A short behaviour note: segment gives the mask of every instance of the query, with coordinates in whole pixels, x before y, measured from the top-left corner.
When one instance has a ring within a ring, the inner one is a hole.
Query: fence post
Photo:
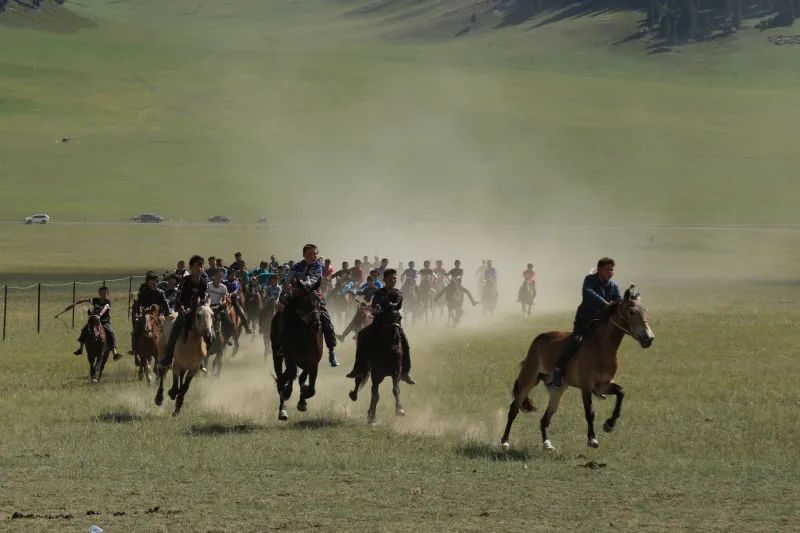
[[[40,332],[41,318],[41,283],[37,283],[37,334],[41,333]]]
[[[131,319],[131,308],[132,290],[133,276],[129,276],[129,283],[128,304],[128,309],[127,313],[129,322]]]
[[[6,284],[4,287],[4,294],[3,317],[3,325],[2,338],[4,342],[6,339],[6,321],[7,307],[8,291],[8,287]]]
[[[73,281],[72,302],[73,304],[76,300],[76,283],[77,282]],[[75,327],[75,308],[73,305],[72,310],[72,329],[76,328]]]

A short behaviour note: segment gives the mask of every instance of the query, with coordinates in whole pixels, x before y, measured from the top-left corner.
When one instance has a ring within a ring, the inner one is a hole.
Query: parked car
[[[208,219],[209,222],[214,223],[228,223],[230,222],[230,218],[226,216],[220,215],[216,215],[209,218]]]
[[[50,217],[46,214],[35,214],[25,218],[24,221],[25,224],[44,224],[50,221]]]
[[[150,213],[146,213],[133,218],[133,221],[143,223],[162,223],[165,219],[158,215]]]
[[[265,217],[260,217],[257,221],[258,224],[266,224],[267,222],[267,218]]]

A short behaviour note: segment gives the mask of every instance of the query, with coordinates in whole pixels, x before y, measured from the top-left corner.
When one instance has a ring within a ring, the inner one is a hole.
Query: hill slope
[[[770,46],[764,34],[749,29],[732,38],[648,57],[641,41],[617,42],[634,28],[639,14],[615,13],[564,20],[535,30],[519,25],[435,42],[426,37],[408,38],[421,21],[464,3],[447,1],[395,7],[395,12],[364,10],[371,2],[195,1],[110,3],[88,0],[63,11],[88,22],[74,34],[6,26],[0,33],[0,48],[15,51],[0,62],[0,143],[5,153],[0,193],[5,201],[3,217],[14,219],[43,209],[56,218],[120,219],[144,211],[157,211],[171,218],[199,219],[218,212],[248,221],[266,213],[275,218],[306,220],[478,220],[516,222],[593,222],[600,217],[610,223],[799,223],[792,199],[800,190],[793,175],[800,159],[791,137],[800,112],[795,104],[799,57],[795,48]]]

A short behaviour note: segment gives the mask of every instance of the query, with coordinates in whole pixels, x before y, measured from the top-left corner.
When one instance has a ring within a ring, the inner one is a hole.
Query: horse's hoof
[[[307,404],[305,401],[301,400],[302,401],[298,402],[297,407],[298,411],[302,412],[306,412],[307,410]]]
[[[161,406],[163,403],[163,396],[162,394],[158,394],[155,398],[155,403],[157,406]]]
[[[175,417],[179,416],[180,412],[180,411],[177,410],[173,412],[172,416]]]
[[[93,384],[97,384],[99,382],[98,378],[94,377],[91,378],[91,383]]]
[[[200,371],[204,374],[206,374],[208,371],[206,367],[204,365],[200,367]]]
[[[399,417],[405,416],[406,413],[405,413],[404,409],[400,408],[401,409],[397,409],[395,415]]]
[[[544,450],[548,451],[552,451],[555,450],[555,449],[550,440],[548,439],[543,442],[543,446]]]
[[[599,441],[595,438],[594,437],[589,439],[587,443],[589,447],[594,448],[598,448],[599,446]]]
[[[610,419],[608,421],[607,419],[603,425],[603,430],[608,433],[612,432],[614,428],[614,426]]]
[[[510,445],[508,441],[503,441],[501,444],[501,445],[504,450],[508,450],[510,449]]]
[[[357,392],[355,391],[350,391],[348,394],[349,398],[353,401],[357,401]]]
[[[284,409],[280,409],[279,411],[278,420],[281,421],[287,421],[288,419],[288,415],[286,410]]]
[[[369,426],[375,426],[376,424],[376,422],[375,418],[370,418],[367,423],[368,423]]]

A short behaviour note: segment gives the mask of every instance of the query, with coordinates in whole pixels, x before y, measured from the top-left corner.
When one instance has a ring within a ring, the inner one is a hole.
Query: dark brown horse
[[[264,344],[264,356],[266,361],[272,352],[271,335],[271,324],[276,312],[276,302],[271,300],[264,303],[259,314],[259,321],[260,329]]]
[[[137,337],[136,344],[134,347],[138,369],[138,374],[139,380],[145,379],[148,386],[151,382],[151,373],[158,358],[158,349],[162,332],[163,325],[159,316],[159,307],[156,303],[147,308],[143,308],[135,304],[134,306],[132,321],[139,324],[136,327],[140,328],[140,333]]]
[[[294,381],[297,377],[298,367],[301,371],[298,381],[300,388],[300,399],[296,408],[302,412],[307,410],[307,400],[314,396],[319,363],[323,353],[323,340],[320,317],[320,302],[316,294],[320,282],[311,287],[307,287],[293,281],[285,308],[276,313],[271,324],[271,339],[276,382],[280,398],[279,413],[279,420],[288,420],[288,415],[285,408],[285,403],[291,397]]]
[[[599,446],[594,430],[594,414],[592,403],[592,394],[605,398],[606,393],[615,395],[616,401],[612,416],[605,421],[603,428],[606,432],[611,432],[620,416],[623,397],[622,387],[612,381],[619,367],[618,350],[625,333],[638,341],[643,348],[648,348],[655,338],[648,322],[647,310],[641,305],[641,300],[632,284],[621,301],[609,307],[608,314],[587,336],[576,355],[565,369],[562,386],[558,388],[548,387],[549,402],[540,424],[543,445],[546,450],[554,449],[548,435],[548,427],[565,390],[571,386],[581,390],[588,429],[588,445],[595,448]],[[509,408],[507,425],[501,441],[504,447],[509,447],[509,436],[512,424],[520,409],[526,412],[535,410],[534,404],[528,397],[529,391],[541,381],[549,382],[557,360],[570,333],[551,331],[537,336],[532,343],[513,387],[513,400]]]
[[[358,350],[364,350],[366,365],[364,379],[356,378],[354,390],[349,393],[350,400],[356,401],[360,390],[371,376],[372,384],[370,405],[368,411],[368,423],[372,425],[376,423],[376,409],[379,399],[379,386],[386,377],[392,377],[392,389],[395,399],[395,416],[404,416],[405,412],[400,401],[399,377],[402,369],[402,351],[397,324],[371,323],[372,317],[366,310],[367,316],[365,321],[368,325],[358,333]]]
[[[89,371],[91,383],[95,384],[99,382],[110,352],[110,348],[107,341],[105,329],[101,324],[99,316],[93,314],[89,316],[87,324],[89,333],[88,340],[85,345],[89,367]]]

